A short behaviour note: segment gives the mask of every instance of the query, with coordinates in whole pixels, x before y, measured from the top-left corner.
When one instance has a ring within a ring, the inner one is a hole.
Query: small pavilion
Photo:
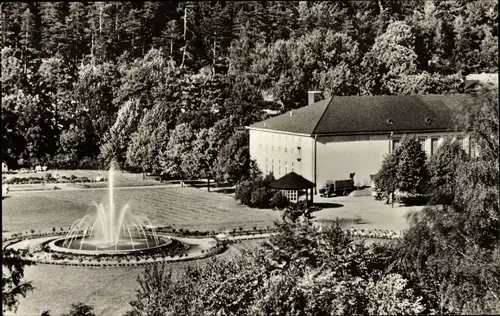
[[[305,200],[308,206],[313,204],[313,189],[315,188],[315,184],[294,172],[293,171],[270,183],[270,187],[276,191],[280,191],[287,197],[290,202],[296,203],[301,199],[299,199],[305,192]]]

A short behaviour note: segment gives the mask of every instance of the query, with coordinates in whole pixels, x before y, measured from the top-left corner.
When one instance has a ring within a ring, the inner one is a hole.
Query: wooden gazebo
[[[297,203],[302,195],[305,193],[305,200],[308,205],[313,204],[313,189],[315,188],[315,184],[301,176],[292,171],[284,176],[272,182],[269,186],[273,189],[281,191],[288,199],[290,202]]]

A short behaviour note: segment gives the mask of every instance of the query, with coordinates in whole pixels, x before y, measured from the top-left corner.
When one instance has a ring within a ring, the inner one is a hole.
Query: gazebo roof
[[[272,182],[270,185],[271,188],[280,189],[296,190],[301,189],[305,189],[314,188],[315,184],[301,176],[292,171],[284,176]]]

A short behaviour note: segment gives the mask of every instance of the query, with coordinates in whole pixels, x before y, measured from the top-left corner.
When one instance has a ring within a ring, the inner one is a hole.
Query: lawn
[[[115,188],[115,202],[119,209],[129,202],[129,208],[133,213],[146,215],[155,225],[170,225],[176,228],[183,228],[191,230],[219,230],[260,227],[272,226],[274,221],[280,218],[279,212],[268,210],[256,210],[240,205],[230,196],[189,187],[145,187],[141,188]],[[107,202],[107,190],[84,189],[76,191],[63,190],[39,192],[13,192],[7,197],[2,200],[2,209],[3,231],[19,231],[23,230],[68,227],[77,219],[87,214],[91,214],[95,211],[94,202]]]

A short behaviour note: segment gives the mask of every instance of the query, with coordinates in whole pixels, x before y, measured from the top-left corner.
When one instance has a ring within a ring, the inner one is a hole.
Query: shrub
[[[264,208],[269,207],[270,197],[270,193],[271,193],[269,189],[264,187],[262,187],[255,189],[251,194],[251,204],[249,205],[260,208]]]
[[[253,188],[253,182],[250,180],[244,180],[239,182],[236,186],[235,191],[235,198],[245,205],[251,205],[251,199]]]
[[[270,202],[270,206],[273,208],[283,209],[284,208],[289,204],[288,198],[280,191],[277,191],[272,197]]]
[[[425,195],[415,194],[416,195],[410,194],[406,194],[402,195],[398,195],[395,200],[399,203],[402,204],[409,206],[417,206],[426,205],[428,201],[428,199]]]

